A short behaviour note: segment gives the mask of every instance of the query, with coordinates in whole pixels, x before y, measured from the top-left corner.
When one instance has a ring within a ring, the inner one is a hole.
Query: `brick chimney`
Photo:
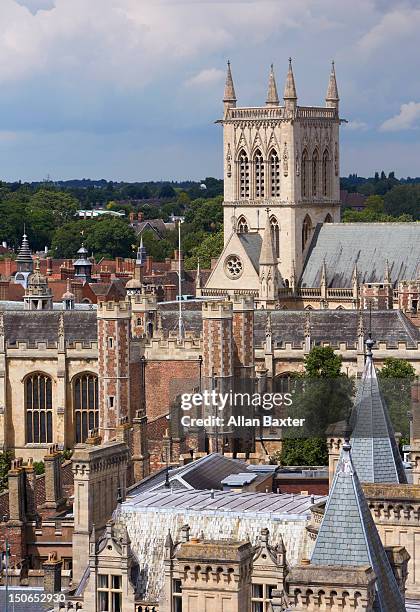
[[[44,562],[42,566],[44,571],[44,589],[45,593],[53,594],[61,592],[61,578],[62,568],[63,562],[57,558],[57,554],[55,551],[49,553],[47,561]]]
[[[134,479],[136,483],[150,474],[150,457],[147,444],[147,417],[144,411],[138,410],[133,421],[132,450],[132,459],[134,466]]]

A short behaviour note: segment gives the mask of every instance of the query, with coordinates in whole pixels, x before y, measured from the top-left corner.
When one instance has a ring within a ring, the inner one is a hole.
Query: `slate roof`
[[[260,254],[262,246],[262,239],[259,233],[239,233],[238,235],[239,239],[243,246],[253,266],[258,273],[259,270],[259,262]]]
[[[333,346],[338,347],[340,343],[345,343],[349,346],[356,346],[358,335],[359,313],[354,310],[310,310],[311,343],[329,342]],[[372,328],[377,342],[385,342],[390,346],[397,348],[399,341],[406,341],[409,347],[417,349],[417,342],[420,342],[420,331],[398,310],[376,311],[372,312]],[[301,346],[304,339],[304,334],[307,311],[296,311],[270,310],[273,342],[274,347],[290,342],[295,346]],[[265,330],[267,313],[261,310],[256,310],[254,317],[254,335],[256,344],[261,346],[265,340]],[[369,329],[369,311],[362,312],[365,329]]]
[[[222,515],[231,514],[238,516],[246,516],[267,515],[280,519],[292,516],[296,518],[300,517],[306,520],[309,516],[310,509],[313,504],[323,501],[326,497],[293,494],[255,493],[256,492],[240,493],[226,491],[170,491],[166,490],[143,492],[128,498],[121,506],[122,511],[132,510],[145,511],[154,513],[161,512],[188,510],[190,514],[194,512],[200,514],[208,512],[212,514]]]
[[[386,405],[380,393],[376,372],[371,351],[368,350],[365,366],[356,398],[352,419],[352,459],[361,482],[384,483],[408,483],[398,448]]]
[[[325,342],[337,347],[344,342],[350,347],[356,347],[358,337],[359,313],[354,310],[310,310],[311,340],[313,344]],[[372,328],[377,342],[386,342],[388,346],[397,348],[399,342],[407,342],[408,348],[417,348],[417,344],[420,340],[420,331],[405,315],[398,310],[375,311],[372,314]],[[285,342],[291,342],[293,346],[301,346],[304,341],[304,333],[307,311],[275,310],[270,311],[274,347],[284,346]],[[183,316],[186,331],[191,331],[198,335],[202,327],[202,301],[197,301],[183,303]],[[177,331],[179,314],[175,303],[162,304],[158,306],[162,319],[162,325],[166,336],[171,331]],[[262,346],[265,340],[265,333],[267,312],[262,310],[256,310],[254,314],[254,337],[257,346]],[[369,311],[363,311],[362,315],[365,329],[369,328]]]
[[[81,310],[65,311],[17,311],[5,310],[4,315],[5,341],[10,345],[15,345],[18,341],[30,343],[45,342],[50,346],[58,342],[58,329],[60,316],[63,315],[64,321],[65,338],[67,343],[71,343],[77,341],[89,343],[97,340],[97,314],[95,310],[79,311]]]
[[[420,223],[345,223],[335,224],[323,224],[315,233],[299,284],[303,287],[320,287],[321,266],[325,260],[328,286],[343,288],[352,287],[352,274],[356,263],[361,282],[383,282],[386,263],[388,259],[392,283],[395,285],[399,280],[418,278],[420,262]]]
[[[374,570],[376,577],[376,608],[382,612],[405,612],[405,606],[400,592],[363,493],[348,447],[344,446],[331,489],[324,516],[316,541],[311,560],[311,565],[354,566],[370,565]]]
[[[217,453],[211,453],[186,465],[169,471],[169,477],[170,487],[177,490],[206,489],[221,489],[223,480],[230,475],[242,473],[247,468],[246,464],[239,460],[229,458]],[[129,491],[130,498],[131,497],[145,491],[168,490],[165,486],[166,474],[166,467],[158,472],[143,480]]]

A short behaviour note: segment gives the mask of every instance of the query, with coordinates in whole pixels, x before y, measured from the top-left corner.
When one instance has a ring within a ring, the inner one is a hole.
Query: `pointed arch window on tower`
[[[330,158],[329,153],[327,149],[324,150],[322,161],[322,193],[324,197],[330,197]]]
[[[257,150],[254,156],[255,186],[255,198],[263,198],[265,194],[265,187],[264,164],[263,157],[261,151]]]
[[[249,164],[249,160],[246,153],[243,149],[239,155],[239,190],[240,198],[249,198],[250,194],[250,187]]]
[[[270,154],[269,160],[270,172],[270,197],[280,197],[280,160],[277,152],[273,150]]]
[[[311,234],[312,226],[311,218],[307,214],[303,222],[302,229],[302,251],[304,250],[308,240]]]
[[[75,429],[75,439],[76,443],[84,443],[88,436],[89,430],[96,429],[99,425],[98,390],[98,386],[97,375],[86,373],[77,376],[73,382],[73,405]]]
[[[274,216],[270,218],[271,229],[272,233],[272,239],[275,253],[277,258],[279,258],[280,252],[280,232],[279,225],[277,220]]]
[[[308,168],[308,154],[306,149],[302,152],[301,167],[301,194],[302,198],[308,198],[308,173],[309,175]]]
[[[312,196],[316,197],[318,194],[318,182],[319,178],[318,174],[319,158],[318,151],[317,149],[313,152],[312,161]]]
[[[237,225],[237,229],[238,233],[247,233],[249,232],[249,228],[248,223],[245,217],[243,216],[241,216],[238,220]]]
[[[27,443],[50,443],[53,441],[52,424],[52,379],[47,375],[40,373],[36,373],[27,377],[24,384],[25,388],[26,429],[26,439]]]

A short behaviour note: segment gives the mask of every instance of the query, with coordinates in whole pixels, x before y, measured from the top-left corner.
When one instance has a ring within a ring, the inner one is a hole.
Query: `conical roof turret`
[[[289,66],[287,75],[286,80],[284,92],[284,97],[283,95],[285,101],[289,100],[293,101],[297,101],[297,96],[295,83],[292,65],[292,60],[293,59],[289,58]]]
[[[227,65],[227,72],[225,86],[223,101],[226,104],[230,106],[235,106],[237,101],[233,80],[230,63],[228,60]]]
[[[332,61],[331,71],[329,79],[328,87],[326,97],[326,103],[327,107],[338,107],[339,100],[338,89],[336,80],[335,67],[334,61]]]
[[[266,104],[269,106],[279,106],[279,99],[278,94],[275,77],[273,64],[271,64],[269,79],[268,90]]]

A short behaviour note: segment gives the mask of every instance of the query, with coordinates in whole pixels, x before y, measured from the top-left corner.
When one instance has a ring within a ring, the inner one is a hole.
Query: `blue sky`
[[[372,174],[375,170],[396,171],[397,176],[420,176],[420,59],[417,34],[420,29],[420,1],[392,2],[383,0],[155,0],[0,0],[0,180],[41,180],[49,174],[53,179],[94,178],[125,180],[194,179],[222,174],[221,128],[213,123],[220,117],[226,58],[231,60],[239,106],[264,104],[270,63],[274,63],[279,91],[283,90],[288,57],[292,55],[300,104],[323,104],[332,57],[335,61],[341,102],[341,115],[350,122],[342,128],[341,173]]]

